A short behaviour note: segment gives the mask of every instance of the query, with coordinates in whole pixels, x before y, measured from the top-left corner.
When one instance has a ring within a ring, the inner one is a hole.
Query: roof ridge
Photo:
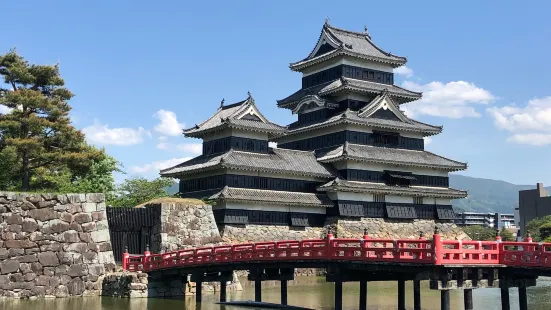
[[[448,160],[462,165],[466,165],[464,166],[467,167],[467,163],[456,161],[458,160],[455,160],[445,157],[441,155],[435,154],[435,153],[424,150],[422,151],[432,155],[436,156],[443,159]]]
[[[314,151],[300,150],[291,149],[283,148],[270,148],[273,150],[281,150],[295,152],[310,153],[315,155],[315,152]]]
[[[371,38],[371,34],[364,32],[357,32],[340,28],[329,25],[331,24],[326,23],[326,27],[327,26],[329,30],[334,30],[346,33],[347,34],[351,34],[356,36],[365,38],[370,44],[380,52],[387,56],[390,56],[398,58],[406,59],[406,57],[395,55],[389,52],[387,52],[375,44]]]

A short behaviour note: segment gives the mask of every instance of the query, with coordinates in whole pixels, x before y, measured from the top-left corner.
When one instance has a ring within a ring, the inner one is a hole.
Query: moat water
[[[216,305],[218,294],[205,292],[203,296],[203,301],[200,305],[196,304],[193,296],[177,299],[128,299],[99,297],[73,298],[42,300],[8,300],[0,301],[0,310],[126,310],[222,310],[253,309],[249,308]],[[333,309],[333,283],[325,283],[324,277],[300,277],[295,281],[289,282],[288,304],[316,309]],[[368,283],[368,309],[397,309],[397,282]],[[529,303],[528,308],[532,310],[546,310],[551,309],[551,280],[546,279],[538,281],[538,286],[527,289]],[[493,310],[500,310],[500,289],[479,289],[473,291],[474,309]],[[344,309],[351,310],[358,308],[359,290],[359,284],[345,283],[343,287],[343,301]],[[440,292],[429,290],[427,282],[422,282],[422,308],[432,310],[440,309]],[[228,292],[228,300],[254,300],[254,289],[253,284],[242,280],[244,290],[240,292]],[[278,303],[280,298],[279,283],[265,283],[262,293],[263,301]],[[459,310],[463,308],[462,291],[451,291],[451,309]],[[406,285],[406,304],[408,309],[413,309],[413,285],[409,281]],[[517,289],[510,289],[511,309],[518,309],[518,300]]]

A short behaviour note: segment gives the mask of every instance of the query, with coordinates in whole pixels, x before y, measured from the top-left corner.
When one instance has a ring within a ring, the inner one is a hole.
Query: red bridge
[[[430,280],[431,288],[441,290],[442,309],[449,309],[449,289],[463,289],[465,294],[465,309],[472,309],[472,288],[500,287],[502,292],[502,309],[509,309],[509,287],[519,286],[520,310],[527,309],[526,287],[535,285],[536,276],[551,274],[551,244],[533,243],[530,237],[526,242],[501,242],[499,235],[496,241],[468,241],[442,240],[440,234],[436,232],[431,240],[419,239],[394,240],[388,239],[371,239],[366,233],[361,239],[335,238],[330,234],[324,239],[316,239],[251,243],[187,249],[160,254],[152,254],[147,251],[142,255],[123,254],[123,269],[130,271],[141,271],[161,277],[170,274],[191,275],[197,283],[197,301],[201,300],[201,281],[221,281],[221,301],[225,301],[225,284],[233,270],[249,270],[249,279],[255,281],[255,300],[261,301],[261,280],[282,280],[282,304],[287,304],[287,280],[293,280],[294,268],[326,268],[327,280],[335,283],[335,309],[342,309],[342,281],[360,281],[360,309],[366,309],[367,281],[398,281],[398,309],[405,309],[405,280],[414,280],[414,309],[421,309],[420,296],[420,280]]]

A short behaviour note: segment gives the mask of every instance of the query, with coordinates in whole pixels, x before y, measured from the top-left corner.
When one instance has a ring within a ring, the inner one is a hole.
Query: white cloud
[[[161,134],[171,136],[176,136],[182,134],[182,130],[184,129],[185,125],[178,122],[176,114],[174,112],[160,109],[162,110],[157,111],[153,116],[159,120],[160,120],[160,123],[154,127],[155,131]]]
[[[536,98],[529,101],[525,108],[521,108],[514,106],[506,106],[499,108],[496,107],[487,109],[487,110],[494,119],[495,125],[499,128],[514,132],[515,131],[538,131],[551,132],[551,96],[541,98]]]
[[[186,153],[197,154],[201,154],[202,152],[202,144],[200,143],[194,143],[190,144],[183,144],[177,145],[177,149],[178,149],[185,152]]]
[[[497,106],[486,110],[494,119],[494,123],[497,128],[509,131],[515,133],[507,139],[510,143],[526,144],[538,146],[551,144],[551,96],[541,98],[535,98],[529,101],[525,107],[519,107],[510,105],[498,108]]]
[[[151,135],[148,131],[141,127],[136,129],[132,128],[109,128],[108,125],[104,125],[96,121],[93,125],[81,129],[86,136],[86,139],[93,144],[102,145],[111,145],[128,146],[142,143],[144,135]]]
[[[130,172],[135,174],[146,175],[157,174],[163,169],[169,168],[191,159],[191,157],[184,157],[182,158],[174,158],[166,160],[157,161],[140,166],[134,166],[130,167]]]
[[[430,137],[424,137],[424,145],[426,146],[432,143],[432,138]]]
[[[409,78],[413,76],[413,70],[405,65],[394,69],[393,72],[396,74]]]
[[[480,115],[471,104],[487,104],[492,102],[497,98],[490,92],[482,88],[476,86],[475,84],[463,81],[453,81],[445,84],[441,82],[435,81],[423,85],[410,81],[405,81],[402,85],[407,89],[418,92],[423,92],[423,98],[402,107],[410,117],[417,115],[429,115],[453,118],[474,117],[480,117]]]
[[[551,144],[551,134],[535,133],[530,133],[526,134],[515,134],[509,137],[506,141],[519,144],[524,144],[536,146],[541,146]]]
[[[169,144],[165,142],[159,142],[156,146],[156,148],[164,150],[168,150],[170,148],[170,144]]]

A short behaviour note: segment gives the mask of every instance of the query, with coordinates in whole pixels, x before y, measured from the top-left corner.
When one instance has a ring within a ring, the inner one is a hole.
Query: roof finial
[[[224,97],[221,101],[220,106],[221,109],[224,105],[225,100]]]
[[[366,25],[364,25],[364,32],[366,36],[370,39],[371,39],[371,37],[368,31],[368,29]]]
[[[328,25],[330,20],[330,18],[328,15],[325,19],[325,24]]]
[[[248,99],[249,104],[254,105],[255,105],[255,102],[250,91],[248,91],[248,96],[247,101]]]

